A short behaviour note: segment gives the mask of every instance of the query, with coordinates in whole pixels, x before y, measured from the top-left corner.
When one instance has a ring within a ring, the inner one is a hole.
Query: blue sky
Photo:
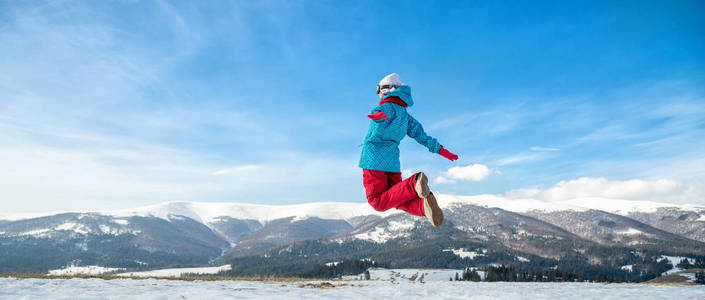
[[[705,4],[701,1],[641,1],[574,3],[553,2],[407,1],[238,1],[231,2],[141,1],[26,2],[0,1],[0,198],[0,212],[121,208],[173,200],[222,201],[279,204],[319,201],[365,201],[357,159],[369,121],[364,117],[378,102],[373,88],[384,75],[396,71],[411,88],[416,104],[408,111],[442,144],[461,157],[453,164],[408,139],[402,142],[402,168],[407,172],[425,171],[432,177],[434,190],[461,195],[509,193],[513,191],[546,190],[583,178],[624,188],[635,182],[645,189],[622,197],[705,205]],[[453,167],[467,174],[477,171],[471,167],[484,166],[488,171],[473,179],[447,172]]]

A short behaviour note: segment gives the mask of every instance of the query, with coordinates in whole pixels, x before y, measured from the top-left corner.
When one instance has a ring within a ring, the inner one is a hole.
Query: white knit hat
[[[400,77],[397,73],[392,73],[382,78],[384,79],[381,79],[378,85],[380,86],[384,86],[386,85],[398,87],[404,85]]]

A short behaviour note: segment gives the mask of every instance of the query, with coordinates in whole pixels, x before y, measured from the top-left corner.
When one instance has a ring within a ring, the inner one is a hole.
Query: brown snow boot
[[[419,172],[416,176],[415,190],[418,196],[423,199],[424,203],[424,212],[426,216],[433,225],[437,227],[441,225],[443,221],[443,213],[437,202],[435,197],[430,190],[428,186],[428,178],[423,172]]]

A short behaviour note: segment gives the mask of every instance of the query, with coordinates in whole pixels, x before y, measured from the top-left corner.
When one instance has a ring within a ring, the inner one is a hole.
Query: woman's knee
[[[372,199],[368,198],[368,202],[370,205],[375,211],[382,212],[386,211],[387,209],[379,205],[379,203],[378,199]]]

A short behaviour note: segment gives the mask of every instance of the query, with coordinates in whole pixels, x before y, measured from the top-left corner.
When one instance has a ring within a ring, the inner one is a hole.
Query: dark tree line
[[[470,267],[486,271],[488,276],[485,280],[496,281],[582,281],[605,282],[644,282],[657,277],[673,267],[661,254],[668,253],[663,245],[650,245],[646,248],[638,249],[622,247],[595,245],[588,247],[580,247],[580,252],[573,250],[577,246],[569,243],[554,246],[567,249],[565,253],[559,260],[511,251],[501,245],[463,241],[450,242],[429,240],[419,243],[404,243],[391,241],[381,245],[363,241],[355,241],[351,243],[329,243],[316,240],[310,240],[267,251],[267,255],[242,257],[228,262],[233,265],[232,276],[288,276],[311,277],[337,277],[350,274],[361,274],[366,270],[359,265],[360,258],[366,257],[378,262],[378,266],[393,268],[461,268]],[[461,248],[481,254],[471,258],[462,258],[450,251],[443,250]],[[479,275],[475,276],[470,269],[469,274],[464,274],[460,280],[478,280]],[[342,260],[348,263],[338,266],[325,266],[325,262]],[[694,266],[702,264],[702,256],[686,255],[695,261]]]
[[[649,266],[645,268],[651,271],[640,272],[638,269],[630,271],[619,268],[609,268],[602,266],[595,266],[577,265],[569,263],[563,263],[554,267],[544,268],[538,266],[530,267],[527,265],[511,265],[489,266],[482,268],[469,267],[464,269],[462,276],[456,275],[455,280],[468,281],[483,281],[494,282],[498,281],[521,282],[610,282],[618,283],[625,282],[643,282],[658,277],[662,273],[672,268],[666,261],[654,259]],[[478,270],[485,273],[484,278],[481,277]]]
[[[485,276],[483,279],[475,268],[466,268],[463,272],[460,278],[456,272],[456,281],[476,281],[497,282],[501,281],[510,282],[583,282],[587,281],[592,282],[624,282],[624,280],[617,275],[613,274],[595,274],[587,275],[583,272],[571,272],[564,269],[555,268],[543,269],[537,268],[532,271],[525,270],[511,266],[505,266],[489,266],[484,270]]]
[[[133,244],[134,235],[125,234],[121,235],[108,235],[96,236],[92,239],[74,238],[58,241],[28,236],[4,238],[0,236],[0,273],[16,272],[23,273],[44,273],[52,269],[59,269],[65,267],[69,262],[73,262],[77,265],[95,265],[126,268],[136,270],[143,268],[158,268],[199,266],[208,263],[203,258],[185,255],[178,255],[161,251],[149,252]]]
[[[701,271],[696,273],[695,276],[696,277],[695,282],[699,284],[705,284],[705,272]]]

